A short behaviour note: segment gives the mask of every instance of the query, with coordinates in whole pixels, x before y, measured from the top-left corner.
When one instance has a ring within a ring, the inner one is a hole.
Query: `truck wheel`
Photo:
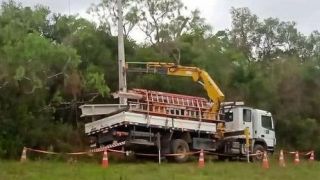
[[[266,149],[261,145],[257,144],[258,145],[254,145],[253,152],[254,154],[258,154],[257,155],[252,157],[252,160],[253,162],[262,161],[263,157],[263,153]]]
[[[189,147],[186,141],[185,141],[181,139],[174,139],[176,140],[172,140],[171,145],[171,152],[174,154],[186,153],[189,152]],[[182,162],[186,162],[188,159],[188,155],[180,155],[178,156],[173,156],[173,159],[177,162],[181,163]]]

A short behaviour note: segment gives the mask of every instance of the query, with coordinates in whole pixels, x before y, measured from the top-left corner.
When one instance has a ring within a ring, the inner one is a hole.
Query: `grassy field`
[[[150,180],[185,180],[189,179],[196,180],[207,180],[217,179],[221,180],[226,179],[230,180],[237,179],[243,179],[247,180],[254,179],[259,180],[270,179],[275,180],[279,179],[283,180],[298,179],[311,180],[320,179],[320,163],[318,162],[313,163],[303,162],[299,165],[293,165],[289,163],[286,168],[279,168],[276,162],[271,163],[270,169],[266,170],[261,168],[261,165],[257,163],[233,162],[207,162],[205,168],[201,169],[197,168],[197,162],[191,162],[183,164],[165,163],[158,165],[157,163],[151,162],[128,163],[124,162],[119,163],[111,162],[109,168],[105,169],[102,169],[99,164],[79,162],[71,164],[62,162],[48,161],[31,161],[23,163],[11,161],[0,161],[0,179],[3,180],[31,180],[35,179],[44,180],[60,180],[64,179],[73,180],[81,180],[88,179],[92,180],[96,179],[101,180]]]

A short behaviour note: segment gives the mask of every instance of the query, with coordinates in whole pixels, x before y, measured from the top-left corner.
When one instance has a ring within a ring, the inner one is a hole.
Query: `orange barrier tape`
[[[50,151],[40,150],[30,148],[26,148],[27,150],[40,153],[57,155],[61,154],[70,155],[82,155],[94,153],[101,152],[105,150],[112,152],[125,154],[127,153],[126,151],[116,150],[105,147],[101,148],[99,148],[88,151],[79,152],[67,153],[59,153]],[[198,154],[202,151],[196,151],[194,152],[181,153],[169,154],[163,154],[160,156],[172,156],[191,155]],[[204,151],[204,153],[213,155],[224,156],[229,156],[231,157],[236,155],[230,155],[226,154],[216,153],[208,151]],[[154,154],[138,153],[134,153],[135,155],[146,156],[155,157],[159,156],[158,154]],[[314,151],[310,151],[308,152],[303,152],[299,153],[299,154],[307,156],[311,154]],[[284,151],[285,153],[290,154],[294,154],[297,152],[293,151]],[[260,154],[255,153],[257,154],[249,154],[249,156],[257,156],[262,154],[258,153]]]
[[[313,152],[311,151],[307,152],[299,152],[299,155],[305,155],[306,156],[311,154]],[[290,154],[294,154],[297,152],[295,151],[284,151],[284,153]]]
[[[38,153],[51,154],[58,155],[62,154],[69,155],[82,155],[94,153],[94,152],[89,151],[81,152],[65,153],[59,153],[50,151],[40,150],[29,148],[25,148],[29,151],[38,152]],[[111,152],[122,153],[127,153],[124,151],[114,150],[112,149],[106,149]]]
[[[42,153],[47,154],[53,154],[58,155],[56,154],[60,154],[62,153],[58,153],[50,151],[38,150],[29,148],[25,148],[30,151]]]
[[[161,156],[175,156],[188,155],[192,155],[200,153],[200,151],[196,151],[196,152],[179,153],[171,154],[161,154]],[[156,157],[160,155],[158,154],[153,154],[139,153],[134,153],[136,155],[145,156]]]
[[[227,156],[232,157],[237,155],[224,154],[220,153],[216,153],[208,151],[203,151],[207,154],[221,156]],[[249,156],[256,156],[260,155],[260,152],[259,154],[255,153],[257,154],[249,154]],[[243,155],[246,156],[246,154]],[[261,153],[261,155],[262,154],[264,153]]]
[[[162,156],[175,156],[188,155],[192,155],[200,153],[202,151],[195,151],[197,152],[193,152],[181,153],[169,154],[165,154]]]
[[[226,156],[230,156],[230,157],[235,155],[230,155],[226,154],[216,153],[208,151],[204,151],[205,154],[215,155],[219,155],[217,156],[221,155]]]
[[[145,156],[156,157],[160,155],[157,154],[152,154],[138,153],[134,153],[136,155]]]
[[[202,151],[197,151],[195,152],[184,153],[174,154],[165,154],[161,156],[175,156],[188,155],[192,155],[200,153]],[[211,152],[209,151],[204,151],[205,154],[216,155],[226,156],[230,156],[231,157],[236,155],[234,155],[224,154]],[[139,155],[154,156],[158,156],[158,154],[151,154],[137,153],[133,153]],[[263,153],[259,154],[261,153],[257,154],[249,154],[249,156],[257,156],[262,154]]]
[[[307,152],[302,152],[298,154],[303,155],[307,156],[311,154],[313,152],[311,151]]]
[[[286,154],[295,154],[297,152],[295,151],[287,151],[283,150],[283,153]]]
[[[310,154],[314,151],[311,151],[305,154],[307,156],[308,155],[312,155]]]
[[[80,155],[89,154],[92,152],[75,152],[73,153],[65,153],[63,154],[72,155]]]
[[[125,151],[115,150],[111,149],[107,149],[107,151],[118,153],[122,153],[125,154],[126,152]]]
[[[52,154],[56,155],[60,154],[71,155],[83,155],[87,154],[94,153],[102,152],[102,147],[100,151],[89,151],[83,152],[65,153],[60,153],[49,151],[39,150],[28,148],[26,149],[28,150],[41,153],[48,154]],[[200,152],[201,151],[198,151],[194,152],[181,153],[169,154],[163,154],[160,156],[173,156],[190,155],[199,154]],[[105,150],[112,152],[126,154],[126,151],[116,150],[105,148]],[[133,154],[144,156],[158,156],[158,154],[153,154],[139,153],[135,153]],[[230,155],[215,153],[207,151],[206,151],[203,153],[209,154],[216,155],[233,156],[235,155]],[[255,156],[259,154],[257,154],[250,154],[250,156]]]
[[[263,153],[258,153],[254,154],[249,154],[249,156],[256,156],[263,155]]]

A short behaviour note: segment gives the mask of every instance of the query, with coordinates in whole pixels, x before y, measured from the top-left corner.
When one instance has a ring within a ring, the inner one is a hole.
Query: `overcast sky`
[[[191,9],[197,8],[202,12],[202,16],[206,18],[207,22],[211,24],[215,30],[225,29],[230,27],[231,22],[230,11],[231,7],[249,7],[253,13],[262,18],[271,17],[277,17],[284,21],[296,21],[298,24],[298,29],[304,33],[309,33],[315,30],[320,30],[320,1],[318,0],[181,0]],[[101,0],[16,0],[27,6],[33,6],[36,4],[42,4],[50,7],[51,11],[69,14],[69,8],[72,15],[76,13],[84,17],[88,17],[86,13],[87,8],[93,3],[97,3]]]

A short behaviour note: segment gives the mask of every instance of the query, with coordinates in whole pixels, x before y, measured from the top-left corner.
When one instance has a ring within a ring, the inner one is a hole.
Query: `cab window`
[[[243,109],[243,121],[246,122],[251,122],[251,110],[247,109]]]
[[[232,122],[233,120],[233,112],[231,111],[227,112],[225,114],[225,121],[228,122]]]
[[[261,118],[262,123],[262,127],[266,128],[267,129],[272,130],[273,129],[272,126],[272,120],[271,116],[266,116],[262,115]]]

